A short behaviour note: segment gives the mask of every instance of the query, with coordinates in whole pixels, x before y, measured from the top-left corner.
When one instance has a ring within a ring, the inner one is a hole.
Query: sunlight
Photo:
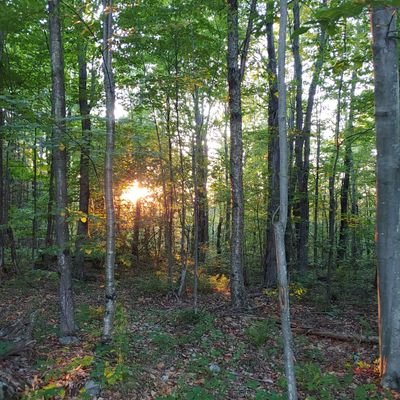
[[[121,201],[127,203],[135,203],[140,199],[145,198],[151,195],[151,191],[147,188],[143,187],[141,187],[137,181],[134,181],[133,183],[123,189],[120,198]]]

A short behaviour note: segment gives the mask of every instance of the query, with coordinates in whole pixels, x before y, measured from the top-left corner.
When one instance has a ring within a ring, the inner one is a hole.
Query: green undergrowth
[[[278,329],[277,325],[275,321],[270,319],[266,319],[261,321],[257,321],[249,326],[245,331],[246,336],[249,342],[255,346],[260,347],[266,344],[270,339],[275,337],[278,333]]]
[[[100,344],[96,347],[94,363],[91,373],[91,377],[95,379],[103,387],[107,387],[115,385],[127,379],[131,374],[127,357],[129,353],[129,336],[127,331],[128,321],[126,310],[122,306],[117,305],[114,321],[113,340],[110,344]]]
[[[65,387],[65,380],[73,379],[75,372],[81,370],[86,371],[86,379],[91,379],[98,383],[102,389],[109,389],[119,384],[128,382],[134,374],[132,363],[128,362],[129,346],[129,336],[127,332],[128,323],[127,314],[123,307],[117,305],[114,323],[113,343],[97,345],[94,351],[87,350],[87,354],[83,356],[71,357],[68,361],[69,347],[62,350],[63,356],[54,360],[42,359],[37,360],[35,367],[41,374],[43,381],[41,387],[26,394],[23,398],[27,400],[58,399],[75,397],[86,400],[91,398],[79,382],[73,389],[74,393],[70,392],[70,388]],[[82,305],[77,310],[77,322],[81,324],[83,334],[90,334],[92,338],[98,340],[101,334],[99,330],[103,309]]]
[[[90,399],[89,395],[83,388],[84,382],[90,379],[100,384],[102,390],[117,392],[128,400],[133,390],[139,394],[141,389],[152,390],[149,370],[160,382],[163,372],[174,366],[174,385],[170,394],[157,397],[166,400],[196,400],[240,398],[260,400],[285,400],[286,383],[283,377],[282,354],[282,343],[278,324],[270,318],[255,321],[234,316],[225,324],[226,316],[220,317],[204,309],[195,312],[191,309],[176,309],[169,304],[164,308],[146,298],[170,293],[166,275],[146,275],[132,278],[133,293],[146,297],[137,306],[128,309],[118,305],[115,317],[113,342],[109,344],[99,344],[104,308],[82,303],[76,309],[76,321],[80,328],[83,341],[79,354],[72,348],[49,350],[48,359],[37,360],[35,367],[43,381],[41,387],[25,395],[24,399],[54,399],[71,398]],[[296,335],[294,339],[298,353],[296,369],[298,388],[307,400],[334,400],[338,399],[371,400],[392,400],[390,393],[383,392],[375,383],[360,384],[352,377],[353,363],[345,371],[328,371],[322,366],[326,364],[326,350],[313,345],[309,337]],[[34,338],[41,344],[57,333],[56,319],[39,315],[35,323]],[[43,271],[31,271],[23,280],[31,279],[35,287],[45,282],[55,287],[54,273]],[[302,299],[309,294],[309,286],[303,282],[293,282],[291,286],[291,295]],[[218,284],[225,285],[220,274],[213,275],[213,280],[205,274],[200,276],[213,292]],[[66,382],[66,376],[73,377],[77,370],[84,370],[85,376],[76,382],[73,394]],[[258,374],[262,365],[273,372],[270,384],[263,382]],[[358,321],[364,332],[369,333],[373,330],[368,319]],[[52,311],[43,315],[56,315],[57,305],[48,303],[46,310]],[[336,317],[336,308],[330,307],[332,318]],[[7,343],[0,351],[7,352]],[[270,291],[268,295],[275,296],[276,292]],[[157,369],[160,363],[165,366]],[[18,284],[11,281],[10,286]]]
[[[135,291],[141,295],[163,295],[167,294],[170,290],[166,275],[164,274],[159,274],[155,275],[145,274],[147,275],[135,277],[133,281],[132,280],[132,284],[135,288]]]

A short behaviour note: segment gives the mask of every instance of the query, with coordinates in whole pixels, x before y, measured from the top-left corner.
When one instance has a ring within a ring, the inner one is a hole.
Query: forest
[[[0,400],[20,399],[259,400],[369,400],[400,399],[400,116],[397,0],[26,0],[0,0]]]

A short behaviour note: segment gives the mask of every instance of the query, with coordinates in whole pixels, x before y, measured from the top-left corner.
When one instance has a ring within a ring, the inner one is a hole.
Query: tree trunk
[[[207,187],[208,171],[208,162],[206,136],[206,130],[203,122],[204,118],[200,106],[200,98],[199,89],[196,87],[193,97],[194,101],[195,119],[195,129],[196,135],[195,142],[195,146],[197,165],[198,206],[199,233],[198,231],[199,241],[199,262],[204,262],[206,256],[209,239],[208,230],[209,230],[208,213]]]
[[[169,174],[167,196],[166,221],[165,236],[167,257],[168,269],[168,281],[170,288],[172,288],[173,282],[174,260],[174,226],[173,222],[174,216],[174,174],[172,158],[172,144],[171,121],[171,112],[170,97],[167,96],[166,125],[168,141],[168,164]]]
[[[344,166],[344,175],[342,179],[340,205],[340,225],[339,230],[338,253],[337,258],[339,263],[343,262],[346,258],[348,248],[349,224],[349,211],[348,213],[350,194],[350,181],[352,169],[352,150],[350,138],[353,133],[354,111],[354,95],[356,83],[356,73],[353,71],[350,93],[350,107],[348,120],[344,139],[345,143]]]
[[[4,144],[4,131],[3,131],[5,123],[5,111],[2,109],[0,109],[0,271],[4,270],[5,264],[5,230],[4,211],[6,203],[5,191],[4,184],[4,164],[3,160]]]
[[[358,221],[358,197],[356,181],[356,174],[354,169],[354,165],[352,162],[351,166],[351,170],[350,174],[351,178],[351,222],[352,220],[351,227],[351,264],[353,267],[355,270],[358,264],[360,250],[360,245],[357,233]]]
[[[242,131],[241,90],[241,74],[238,63],[239,48],[238,43],[238,0],[228,0],[228,13],[227,17],[228,29],[228,75],[229,97],[231,151],[230,152],[230,172],[232,199],[231,251],[231,281],[230,279],[232,304],[235,309],[240,309],[244,307],[246,303],[243,270],[243,244],[244,222],[243,179],[243,154]]]
[[[279,165],[280,161],[279,148],[278,119],[278,98],[277,94],[278,90],[276,57],[273,28],[273,9],[272,4],[269,4],[266,25],[268,60],[267,69],[269,84],[268,111],[268,131],[269,135],[268,152],[268,174],[269,178],[268,189],[267,222],[267,227],[265,239],[266,241],[264,257],[264,287],[270,287],[275,286],[277,279],[276,250],[273,226],[273,218],[279,206]]]
[[[293,39],[292,49],[294,61],[294,75],[296,83],[296,92],[294,104],[294,118],[295,122],[294,127],[295,136],[293,148],[295,163],[294,173],[291,174],[293,180],[295,179],[296,184],[291,183],[291,190],[295,189],[297,184],[297,194],[298,199],[293,208],[295,220],[297,247],[296,245],[297,252],[293,256],[295,263],[302,274],[307,266],[305,257],[306,249],[306,229],[305,222],[302,218],[302,213],[306,213],[305,207],[309,205],[305,205],[303,197],[308,195],[302,192],[304,185],[304,150],[305,138],[303,134],[303,106],[302,102],[303,84],[303,78],[302,73],[303,71],[299,45],[299,35],[294,34]],[[293,3],[293,29],[295,33],[300,27],[300,9],[298,0]],[[294,191],[289,194],[291,199],[290,207],[292,203],[294,195]]]
[[[115,262],[115,214],[113,194],[113,160],[115,129],[115,118],[114,114],[115,102],[115,89],[112,66],[112,48],[113,26],[113,19],[112,10],[113,4],[112,0],[103,0],[104,13],[103,32],[103,63],[104,83],[106,98],[106,140],[105,163],[105,179],[104,183],[105,191],[106,217],[106,249],[105,272],[106,281],[105,296],[105,309],[102,338],[105,343],[111,341],[116,302],[116,296],[114,272]]]
[[[0,274],[3,269],[5,264],[5,253],[4,248],[5,244],[4,237],[4,220],[3,213],[5,202],[4,177],[3,153],[4,143],[4,134],[3,130],[5,125],[5,110],[0,108]],[[4,41],[5,36],[4,33],[0,31],[0,66],[1,72],[3,69],[3,63]],[[0,80],[0,87],[1,89],[4,83]]]
[[[372,9],[373,58],[374,62],[375,90],[375,115],[377,142],[377,223],[376,229],[378,272],[379,322],[380,350],[380,363],[383,386],[400,391],[400,269],[400,232],[398,225],[400,218],[400,195],[399,150],[400,141],[399,68],[397,44],[397,23],[396,18],[397,8],[377,6]]]
[[[48,157],[47,162],[48,160],[49,168],[48,174],[49,176],[49,188],[47,208],[47,223],[45,245],[47,249],[52,248],[54,241],[54,218],[53,214],[54,206],[54,195],[55,197],[54,188],[55,183],[54,180],[54,160],[52,152]],[[50,141],[53,141],[53,133]]]
[[[232,202],[230,186],[229,181],[230,183],[229,175],[230,177],[230,156],[229,158],[230,151],[227,132],[228,122],[226,122],[224,133],[224,165],[226,193],[226,199],[225,220],[225,224],[224,241],[226,247],[230,242],[231,228],[231,208]]]
[[[141,215],[141,201],[139,198],[136,202],[135,207],[135,211],[133,231],[132,246],[132,250],[133,266],[135,267],[139,267],[140,265],[140,233],[142,216]]]
[[[194,191],[195,189],[194,198],[194,277],[193,300],[193,308],[195,313],[199,312],[198,311],[198,278],[199,256],[200,252],[199,245],[200,247],[199,236],[200,229],[199,212],[199,191],[200,191],[198,183],[198,152],[200,149],[200,141],[201,139],[199,134],[196,131],[194,137],[192,141],[193,163],[193,169]]]
[[[185,193],[186,185],[183,150],[183,142],[180,129],[179,97],[178,76],[179,78],[178,59],[178,52],[176,48],[175,71],[175,105],[176,127],[176,132],[178,137],[179,155],[179,163],[181,183],[181,207],[180,214],[181,230],[180,251],[181,271],[180,282],[178,292],[178,296],[182,296],[185,291],[186,284],[187,262],[186,243],[188,239],[186,231],[186,200]]]
[[[170,211],[169,209],[170,205],[169,196],[171,195],[167,179],[164,165],[162,144],[161,140],[161,136],[158,124],[156,118],[155,114],[153,111],[155,130],[156,130],[158,147],[159,153],[159,160],[161,176],[162,183],[163,205],[163,225],[160,229],[160,239],[159,243],[161,246],[163,229],[164,227],[165,251],[165,255],[167,260],[168,266],[168,279],[171,280],[172,278],[173,258],[172,249],[172,235],[171,231],[172,227],[169,222],[170,222],[170,217],[169,219]]]
[[[314,218],[313,225],[314,223],[313,240],[313,262],[315,268],[319,265],[318,256],[318,250],[320,241],[318,235],[318,227],[319,197],[319,190],[320,168],[321,142],[321,127],[320,122],[318,119],[317,130],[317,146],[316,161],[315,176],[314,199]]]
[[[32,263],[35,259],[38,246],[38,224],[37,207],[38,193],[37,170],[37,129],[35,128],[34,134],[33,157],[33,178],[32,187],[33,207],[32,230],[32,253],[31,251]]]
[[[287,271],[285,241],[285,232],[287,223],[288,203],[288,149],[286,119],[286,95],[285,72],[286,35],[287,19],[287,0],[280,0],[280,18],[279,39],[278,58],[279,62],[278,67],[278,89],[279,103],[278,114],[280,161],[279,187],[280,193],[279,220],[274,225],[278,274],[279,298],[281,313],[282,334],[283,338],[285,372],[287,381],[288,395],[288,400],[297,400],[297,394],[294,364],[293,341],[290,320],[289,293],[287,277]]]
[[[75,268],[81,280],[84,275],[84,252],[82,248],[87,241],[89,224],[88,219],[90,191],[89,170],[91,131],[90,109],[88,101],[87,78],[87,61],[86,52],[87,44],[82,41],[84,39],[78,38],[78,54],[79,76],[79,104],[81,120],[82,136],[81,143],[80,166],[79,197],[79,218],[77,226],[77,233],[75,255]]]
[[[309,89],[306,110],[304,117],[304,123],[302,131],[296,139],[295,147],[296,161],[297,187],[297,194],[298,200],[293,207],[293,213],[296,219],[297,245],[297,263],[300,273],[304,273],[308,265],[308,248],[309,226],[309,201],[308,186],[309,168],[310,146],[311,120],[315,96],[320,74],[324,60],[325,47],[326,41],[326,33],[325,28],[322,24],[319,39],[319,48],[311,83]],[[322,4],[326,6],[326,0],[322,0]]]
[[[60,277],[60,332],[61,338],[73,338],[76,330],[76,326],[74,320],[74,311],[71,268],[71,261],[69,249],[69,235],[67,217],[67,164],[66,147],[67,141],[65,121],[66,114],[65,109],[64,63],[60,21],[60,0],[49,0],[50,53],[51,57],[52,81],[52,103],[54,123],[53,128],[53,163],[55,182],[55,202],[56,206],[55,219],[55,228],[57,248],[57,260],[58,270]]]
[[[221,239],[222,227],[224,220],[222,216],[223,215],[220,215],[217,227],[216,240],[216,247],[217,255],[221,255]]]
[[[335,191],[337,167],[339,157],[340,145],[339,139],[341,118],[342,102],[343,80],[343,72],[342,72],[339,79],[337,105],[335,129],[334,137],[335,151],[333,157],[333,165],[328,178],[329,203],[328,226],[328,247],[329,245],[328,253],[326,295],[326,298],[328,305],[331,299],[331,284],[333,271],[336,267],[336,263],[337,259],[336,254],[336,239],[335,235],[336,213],[336,204]]]

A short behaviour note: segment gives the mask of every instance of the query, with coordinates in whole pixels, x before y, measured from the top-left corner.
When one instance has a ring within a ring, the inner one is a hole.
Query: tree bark
[[[225,225],[224,240],[226,248],[230,242],[231,231],[230,226],[231,228],[231,213],[232,199],[229,182],[230,182],[229,175],[230,177],[230,161],[229,157],[230,151],[230,145],[228,141],[228,137],[227,132],[228,122],[226,122],[223,139],[224,139],[224,169],[225,175],[226,197],[225,221]]]
[[[232,306],[236,309],[242,309],[246,303],[243,269],[243,244],[244,222],[243,179],[243,154],[242,131],[241,88],[241,74],[238,63],[239,48],[238,17],[238,0],[228,0],[228,12],[227,16],[228,32],[228,75],[231,149],[230,150],[230,174],[232,198],[231,252],[230,263],[231,261],[231,280],[230,278]]]
[[[5,115],[5,111],[2,109],[0,109],[0,271],[4,270],[5,264],[5,225],[4,210],[7,202],[5,194],[6,196],[4,185],[4,164],[3,160],[4,144],[4,135]]]
[[[199,262],[204,262],[205,260],[209,238],[208,229],[209,231],[209,223],[207,191],[208,167],[208,161],[206,135],[206,130],[204,126],[204,119],[200,104],[200,95],[199,90],[197,87],[193,95],[195,116],[195,134],[196,132],[195,145],[197,174],[198,210],[198,214],[199,230],[198,234],[199,244]]]
[[[266,27],[268,60],[267,69],[269,85],[268,96],[268,131],[269,135],[268,150],[268,174],[269,178],[268,189],[267,222],[267,226],[265,238],[266,242],[263,264],[264,264],[264,287],[272,287],[276,285],[277,278],[276,250],[273,223],[273,216],[279,206],[279,169],[280,157],[278,125],[278,98],[277,67],[273,28],[273,6],[271,2],[267,11]]]
[[[132,248],[132,252],[131,250],[133,261],[132,259],[134,268],[135,267],[139,267],[140,265],[140,232],[142,223],[141,206],[141,201],[139,198],[136,202],[135,207],[135,212],[133,229]]]
[[[4,145],[4,131],[3,131],[5,124],[5,110],[0,108],[0,273],[4,267],[5,263],[5,250],[4,248],[5,244],[4,237],[5,239],[4,228],[4,209],[5,201],[4,178],[3,151]],[[0,71],[3,71],[3,62],[4,42],[5,34],[0,30]],[[4,87],[2,79],[0,82],[0,88]]]
[[[48,0],[49,12],[50,46],[52,77],[52,103],[54,123],[53,128],[53,163],[55,182],[55,228],[57,248],[57,264],[60,277],[60,285],[59,289],[60,297],[60,331],[61,339],[66,338],[73,338],[76,330],[76,326],[74,320],[74,311],[70,252],[68,247],[69,235],[67,217],[67,164],[66,147],[67,141],[65,119],[66,114],[65,107],[65,98],[64,65],[60,18],[60,0]]]
[[[349,211],[348,213],[350,194],[350,181],[352,169],[352,149],[350,137],[353,133],[354,113],[354,95],[356,83],[356,73],[353,71],[350,93],[350,107],[348,120],[344,139],[345,148],[343,164],[344,164],[344,175],[342,179],[341,187],[340,210],[340,225],[339,230],[338,253],[337,258],[339,263],[343,262],[346,258],[348,247],[349,225]]]
[[[216,240],[216,247],[217,255],[221,255],[221,239],[222,227],[224,220],[222,215],[220,215],[217,227]]]
[[[379,327],[380,345],[380,363],[383,386],[400,391],[400,267],[400,231],[398,226],[400,219],[400,174],[399,167],[400,163],[399,150],[400,141],[399,88],[399,67],[397,43],[397,21],[396,17],[397,9],[393,7],[374,6],[372,10],[371,26],[372,25],[375,86],[375,109],[377,160],[377,221],[376,230],[378,269]]]
[[[279,99],[278,116],[280,158],[279,191],[280,196],[279,211],[279,221],[274,224],[276,251],[278,274],[279,300],[281,312],[281,318],[284,353],[285,372],[287,381],[288,395],[288,400],[297,400],[296,378],[295,377],[294,364],[293,341],[290,323],[289,291],[288,286],[285,241],[285,232],[287,223],[288,207],[288,149],[286,119],[286,95],[285,72],[286,35],[287,23],[287,0],[280,0],[280,26],[279,30],[278,65],[278,95]]]
[[[176,128],[176,133],[178,137],[179,155],[179,163],[181,183],[181,204],[180,217],[181,227],[180,250],[181,271],[180,282],[178,292],[178,296],[182,296],[185,290],[186,284],[187,262],[186,244],[189,240],[186,230],[186,202],[185,191],[186,185],[183,149],[183,142],[181,134],[179,104],[179,92],[178,79],[179,75],[178,52],[177,46],[176,45],[175,56],[175,106]]]
[[[315,175],[314,198],[314,218],[313,225],[314,223],[313,240],[313,263],[315,268],[319,265],[318,256],[318,250],[320,241],[319,240],[318,233],[319,229],[318,225],[319,221],[318,222],[319,204],[319,191],[320,169],[321,142],[321,125],[318,119],[317,130],[317,145],[316,160]]]
[[[105,179],[104,183],[105,191],[106,217],[106,249],[105,272],[106,281],[105,298],[105,309],[102,338],[103,342],[108,342],[112,340],[112,332],[116,301],[116,296],[114,272],[115,262],[115,214],[113,194],[113,159],[115,131],[115,118],[114,114],[115,102],[115,89],[112,66],[113,8],[113,0],[103,0],[104,13],[103,32],[103,62],[104,84],[106,99],[106,140],[105,163]]]
[[[33,157],[33,176],[32,187],[33,207],[32,230],[32,253],[31,251],[32,261],[35,261],[38,245],[38,224],[37,207],[38,193],[37,170],[37,129],[35,128],[34,134]]]
[[[49,189],[48,193],[47,214],[47,220],[46,235],[45,244],[47,249],[53,246],[54,240],[54,214],[53,216],[54,208],[54,196],[55,198],[54,187],[55,184],[54,179],[54,163],[53,154],[50,154],[47,159],[49,166],[48,177],[49,175]],[[53,133],[51,136],[51,141],[53,141]]]
[[[82,137],[81,142],[79,193],[79,218],[77,226],[77,233],[75,255],[75,268],[81,280],[84,275],[84,256],[83,247],[88,238],[89,228],[89,221],[88,217],[89,209],[90,187],[89,170],[90,153],[91,131],[90,106],[88,101],[87,78],[87,45],[82,38],[78,38],[78,45],[79,84],[79,105],[81,120]],[[81,6],[83,5],[81,0]]]
[[[168,166],[169,174],[167,196],[166,221],[165,236],[167,257],[168,269],[168,282],[171,289],[173,284],[174,260],[174,213],[175,215],[174,206],[174,195],[175,191],[173,163],[172,158],[172,144],[171,121],[171,112],[170,97],[167,95],[166,120],[166,127],[168,142]]]
[[[198,272],[200,257],[199,258],[200,252],[199,245],[200,247],[199,235],[200,231],[199,208],[199,194],[200,190],[198,182],[198,171],[199,167],[198,154],[201,145],[200,144],[201,138],[197,131],[192,139],[193,163],[193,170],[194,192],[194,277],[193,300],[193,308],[195,313],[199,312],[198,311]]]

